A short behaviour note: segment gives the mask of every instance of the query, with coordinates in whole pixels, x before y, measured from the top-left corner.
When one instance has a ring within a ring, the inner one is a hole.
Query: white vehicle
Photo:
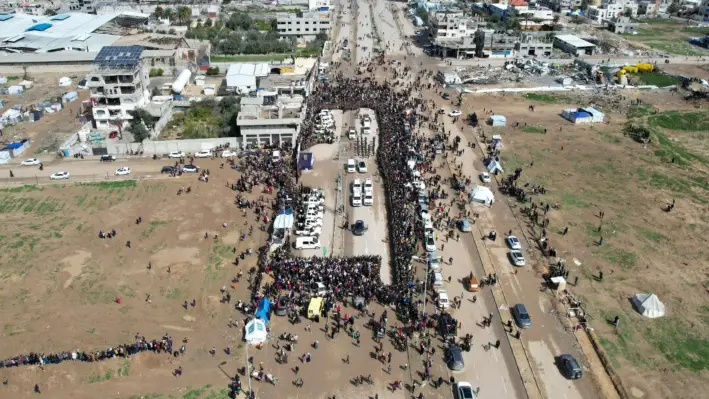
[[[172,151],[174,152],[170,152],[168,155],[169,158],[180,158],[185,157],[185,153],[182,151]]]
[[[461,381],[456,384],[457,399],[476,399],[475,393],[470,383]]]
[[[440,270],[441,265],[440,260],[440,258],[438,257],[436,252],[430,252],[432,253],[428,253],[428,264],[431,270],[437,271]]]
[[[354,207],[358,207],[362,205],[362,185],[361,180],[357,178],[354,182],[352,186],[352,206]]]
[[[506,242],[511,249],[516,250],[521,250],[522,248],[521,244],[519,240],[516,236],[511,235],[506,238]]]
[[[361,122],[363,127],[369,129],[371,126],[371,118],[367,115],[366,115],[362,118],[362,122]]]
[[[364,160],[360,160],[357,164],[357,169],[359,173],[367,173],[368,169],[367,168],[366,162]]]
[[[305,218],[300,221],[296,223],[296,228],[301,229],[315,227],[321,227],[323,224],[323,219],[321,218]]]
[[[50,179],[53,180],[69,179],[70,177],[70,173],[68,172],[56,172],[50,176]]]
[[[305,214],[305,218],[308,219],[323,219],[324,216],[324,212],[319,209],[311,209],[313,210],[308,210]]]
[[[522,252],[518,250],[513,250],[509,252],[510,259],[514,266],[523,266],[525,265],[525,261],[524,256]]]
[[[329,291],[326,287],[322,282],[318,282],[314,284],[314,290],[316,295],[320,297],[326,295]]]
[[[454,110],[447,114],[451,117],[457,117],[462,115],[462,112],[459,110]]]
[[[184,165],[182,169],[184,173],[195,173],[199,172],[200,168],[198,166],[194,165]]]
[[[313,207],[322,205],[325,201],[324,198],[317,196],[311,196],[303,199],[303,204],[309,207]]]
[[[236,156],[237,154],[236,152],[229,150],[225,150],[221,153],[221,157],[224,158],[228,158]]]
[[[437,293],[437,298],[438,296],[437,303],[438,307],[442,309],[447,309],[449,306],[449,298],[447,292],[444,290],[439,290]]]
[[[371,134],[371,129],[367,127],[363,127],[365,128],[362,128],[362,135],[366,135],[364,136]]]
[[[281,160],[281,152],[277,150],[274,150],[272,154],[272,162],[276,163],[277,162]]]
[[[311,227],[307,227],[303,229],[299,230],[296,230],[296,235],[301,236],[316,236],[316,237],[320,235],[322,231],[321,226],[315,226]]]
[[[35,166],[40,164],[40,163],[39,159],[35,158],[30,158],[25,160],[20,164],[23,166]]]
[[[348,131],[348,139],[352,140],[356,139],[356,130],[354,128],[350,128]]]
[[[428,230],[429,229],[433,230],[433,226],[432,219],[430,215],[427,211],[425,211],[421,213],[422,220],[424,227],[424,229]]]
[[[490,174],[486,172],[483,172],[479,174],[479,176],[480,180],[485,183],[489,183],[491,182],[491,178]]]
[[[130,168],[125,167],[121,167],[116,170],[115,173],[116,176],[122,176],[129,175],[130,173]]]
[[[347,163],[346,168],[347,173],[355,173],[356,171],[356,167],[355,160],[353,159],[348,159]]]
[[[202,150],[204,151],[199,151],[194,154],[194,157],[197,158],[208,158],[212,156],[212,152],[208,150]]]
[[[321,244],[318,237],[297,237],[295,244],[295,249],[317,249],[321,247]]]
[[[370,177],[366,179],[365,178],[364,187],[364,192],[363,205],[368,206],[372,206],[373,204],[373,185],[372,178]]]
[[[425,239],[425,248],[427,252],[433,252],[437,250],[436,245],[434,237],[432,235],[428,235]]]

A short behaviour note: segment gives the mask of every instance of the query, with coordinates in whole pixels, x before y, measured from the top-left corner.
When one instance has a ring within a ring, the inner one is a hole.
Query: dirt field
[[[709,51],[698,46],[690,44],[687,40],[690,37],[702,37],[706,35],[709,29],[684,26],[681,22],[672,20],[648,20],[649,23],[639,25],[635,35],[629,34],[622,36],[634,43],[646,47],[672,54],[687,56],[705,56],[709,55]]]
[[[622,92],[623,98],[611,105],[599,97],[591,99],[588,94],[466,97],[462,109],[464,116],[474,111],[482,118],[484,108],[494,103],[492,111],[507,116],[507,127],[498,128],[484,127],[486,135],[501,134],[505,145],[501,163],[507,175],[519,167],[523,168],[521,183],[542,185],[550,192],[546,195],[536,196],[534,201],[548,203],[559,202],[562,208],[550,212],[549,236],[552,244],[571,267],[570,282],[579,277],[579,286],[574,288],[593,317],[591,325],[602,338],[602,343],[628,391],[634,396],[699,398],[707,388],[706,377],[709,348],[709,307],[705,306],[709,271],[703,244],[709,231],[709,198],[706,111],[694,107],[668,92]],[[610,124],[575,126],[558,116],[563,109],[587,105],[595,101],[607,115]],[[639,292],[655,292],[666,305],[666,317],[657,319],[644,318],[633,310],[628,297]],[[635,121],[656,127],[659,133],[645,146],[622,134],[629,110]],[[677,205],[672,212],[664,212],[663,207],[675,199]],[[617,314],[622,320],[617,330],[609,323]],[[629,101],[640,97],[646,105],[631,107]],[[519,208],[514,198],[502,198],[497,201],[509,201]],[[526,232],[531,237],[539,237],[540,230]],[[530,103],[535,105],[534,113],[527,110]],[[600,271],[604,273],[603,281],[597,280]],[[560,235],[568,225],[569,235]],[[580,260],[581,266],[574,266],[573,259]],[[599,211],[606,212],[601,221]]]

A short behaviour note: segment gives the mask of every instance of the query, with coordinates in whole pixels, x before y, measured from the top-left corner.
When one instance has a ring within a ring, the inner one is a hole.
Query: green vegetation
[[[38,191],[42,191],[43,187],[35,185],[23,185],[21,186],[9,188],[4,188],[0,189],[0,192],[12,193],[29,192]]]
[[[709,130],[709,116],[706,112],[686,111],[681,111],[673,110],[671,111],[665,111],[649,117],[648,122],[650,125],[672,130],[689,131],[704,131]]]
[[[647,25],[643,25],[639,26],[635,35],[629,34],[624,36],[629,40],[639,42],[658,50],[673,54],[687,56],[706,55],[707,53],[696,46],[691,45],[687,40],[690,37],[699,35],[691,30],[691,28],[677,29],[678,21],[668,20],[663,19],[661,20],[643,20],[646,21],[654,21]]]
[[[635,253],[630,251],[625,250],[620,248],[615,248],[607,244],[605,244],[601,251],[600,256],[606,261],[611,264],[616,265],[627,271],[631,269],[635,266],[637,258]]]
[[[169,223],[169,221],[165,221],[156,220],[149,222],[149,228],[142,233],[141,236],[143,238],[147,238],[160,226],[161,226],[165,225]]]
[[[575,195],[567,192],[568,193],[563,193],[561,201],[563,207],[567,207],[582,208],[587,208],[591,206],[591,205]]]
[[[657,112],[653,106],[648,104],[640,104],[636,105],[632,105],[629,109],[627,114],[628,118],[640,118],[654,114]]]
[[[220,279],[224,261],[231,258],[232,253],[230,245],[220,244],[215,244],[212,248],[209,254],[207,264],[205,267],[205,275],[208,280],[212,281],[216,281]]]
[[[165,71],[161,68],[151,68],[149,72],[149,77],[159,77],[163,76],[164,72]]]
[[[654,85],[660,87],[665,87],[670,86],[677,85],[681,84],[681,79],[676,77],[657,72],[645,72],[643,73],[639,73],[632,75],[636,78],[643,84],[650,85]]]
[[[236,136],[236,118],[240,109],[239,98],[235,96],[226,96],[219,102],[209,99],[196,103],[183,114],[176,114],[166,127],[170,129],[182,128],[182,132],[177,136],[186,139],[209,138],[231,136]]]
[[[697,373],[702,371],[709,370],[709,341],[700,329],[690,327],[687,323],[675,317],[668,316],[654,320],[654,328],[647,328],[646,333],[649,341],[667,360],[677,367],[683,368]],[[706,314],[709,310],[705,305],[701,310]],[[707,324],[706,319],[703,324]]]
[[[526,133],[539,134],[546,134],[546,129],[542,127],[532,125],[529,125],[521,127],[519,129]]]
[[[542,93],[526,93],[522,95],[526,100],[548,103],[562,103],[570,101],[566,96],[561,96],[556,94]]]
[[[129,359],[125,359],[123,365],[123,367],[120,367],[117,372],[117,375],[125,377],[125,376],[129,376],[130,372],[131,365]]]
[[[197,399],[201,397],[210,387],[211,389],[211,384],[210,386],[209,384],[199,388],[193,388],[189,387],[187,388],[187,392],[183,395],[182,399]]]
[[[107,381],[111,379],[113,375],[113,371],[112,370],[108,370],[105,374],[97,374],[89,376],[88,381],[90,383],[94,383],[103,381]]]
[[[108,190],[130,188],[134,188],[138,185],[136,180],[119,180],[117,181],[108,181],[96,182],[82,183],[78,183],[79,186],[88,187],[94,187],[100,190]]]

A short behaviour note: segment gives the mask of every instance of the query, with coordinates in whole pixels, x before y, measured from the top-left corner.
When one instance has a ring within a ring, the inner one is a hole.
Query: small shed
[[[311,152],[301,152],[298,157],[298,169],[301,170],[312,170],[314,167],[314,154]]]
[[[497,126],[505,126],[506,124],[506,117],[502,115],[493,115],[488,118],[488,124],[494,127]]]
[[[575,124],[590,123],[600,123],[604,121],[605,115],[600,111],[592,107],[586,107],[584,108],[574,108],[566,109],[562,111],[562,116],[566,119]]]

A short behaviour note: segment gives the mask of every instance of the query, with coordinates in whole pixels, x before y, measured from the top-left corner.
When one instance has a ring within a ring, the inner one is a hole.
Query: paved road
[[[365,0],[354,0],[357,4],[356,10],[357,16],[356,38],[353,39],[353,46],[355,43],[357,47],[355,63],[366,62],[371,59],[373,55],[374,39],[371,22],[371,17],[369,5]]]
[[[503,66],[505,62],[511,60],[511,58],[496,58],[456,60],[447,58],[444,62],[437,58],[428,58],[431,60],[438,60],[437,65],[441,67],[468,67],[475,66],[484,67],[488,66],[497,67]],[[592,64],[602,64],[617,65],[634,64],[644,62],[655,62],[659,65],[665,65],[665,58],[611,58],[609,62],[607,57],[598,57],[591,56],[579,58]],[[686,64],[699,65],[709,63],[707,60],[701,61],[694,57],[675,57],[669,59],[671,64]],[[557,64],[572,64],[575,58],[552,59],[536,58],[536,60]],[[448,61],[452,65],[447,65]]]

